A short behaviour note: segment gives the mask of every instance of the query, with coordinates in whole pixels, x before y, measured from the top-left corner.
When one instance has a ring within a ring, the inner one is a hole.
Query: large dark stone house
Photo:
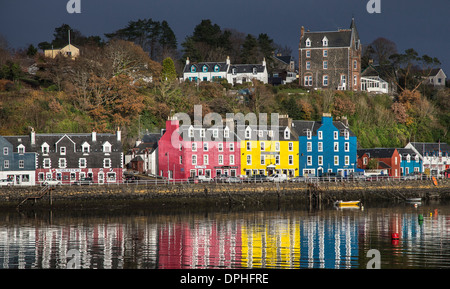
[[[325,88],[344,90],[360,90],[361,52],[362,50],[360,40],[354,19],[353,18],[349,29],[340,29],[336,31],[314,32],[306,31],[302,25],[299,46],[299,84],[307,88],[319,89],[327,89]]]

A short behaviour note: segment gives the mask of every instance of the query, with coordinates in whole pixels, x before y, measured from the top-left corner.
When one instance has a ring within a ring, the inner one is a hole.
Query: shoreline
[[[404,201],[409,198],[422,198],[423,201],[433,199],[445,200],[450,199],[450,179],[439,180],[437,186],[428,180],[361,182],[325,182],[316,184],[304,183],[292,183],[198,184],[140,185],[133,184],[123,185],[64,186],[55,188],[38,199],[27,200],[20,205],[20,210],[43,208],[65,209],[108,209],[145,208],[158,210],[203,207],[228,208],[254,206],[258,207],[275,206],[308,206],[317,207],[332,204],[337,200],[359,200],[364,203],[375,201],[397,202]],[[0,188],[0,208],[17,208],[24,199],[38,196],[43,187],[14,187],[12,188]]]

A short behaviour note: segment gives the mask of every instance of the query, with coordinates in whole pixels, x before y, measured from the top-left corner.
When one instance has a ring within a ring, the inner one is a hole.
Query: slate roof
[[[214,72],[214,68],[217,64],[219,68],[219,72],[227,72],[228,70],[228,64],[225,62],[202,62],[198,63],[192,63],[185,65],[183,73],[189,73],[191,72],[191,68],[193,65],[196,69],[196,72],[194,73],[202,72],[202,68],[206,65],[208,68],[208,72]]]
[[[436,153],[440,150],[441,152],[445,152],[450,153],[450,146],[446,143],[431,143],[415,142],[411,142],[411,144],[420,154],[427,153]]]
[[[260,73],[264,72],[265,66],[261,64],[232,64],[230,67],[230,71],[228,72],[232,73],[233,68],[235,68],[237,74],[244,73],[253,73],[253,69],[256,68],[258,73]]]
[[[300,42],[301,48],[306,48],[306,40],[309,38],[311,42],[311,48],[324,48],[322,41],[326,36],[328,40],[328,47],[334,48],[335,47],[351,47],[351,42],[352,30],[338,30],[340,31],[316,32],[305,32],[302,41]]]
[[[320,121],[312,121],[296,120],[292,120],[293,128],[297,135],[302,136],[306,136],[307,134],[307,130],[313,131],[312,132],[312,136],[317,136],[317,130],[322,126],[322,122]],[[356,136],[350,129],[350,128],[340,121],[333,121],[333,125],[338,129],[340,133],[339,135],[342,136],[344,135],[343,130],[347,129],[349,132],[349,136]]]
[[[396,149],[394,148],[375,148],[371,149],[358,149],[357,152],[358,157],[360,157],[365,154],[366,154],[371,158],[391,158],[394,153]]]
[[[415,154],[414,150],[406,148],[397,148],[397,150],[402,157],[403,157],[409,154],[411,157],[415,157],[416,156],[416,152]]]

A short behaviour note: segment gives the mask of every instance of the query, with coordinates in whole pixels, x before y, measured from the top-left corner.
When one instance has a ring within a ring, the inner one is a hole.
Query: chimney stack
[[[118,127],[116,135],[117,137],[117,141],[121,142],[121,132],[120,127]]]
[[[92,141],[95,142],[96,142],[97,138],[96,140],[96,133],[94,129],[92,132]]]
[[[301,29],[301,38],[303,38],[305,30],[304,26],[302,26]]]
[[[31,127],[31,137],[30,135],[31,139],[31,145],[35,145],[36,143],[36,134],[33,127],[32,129]]]

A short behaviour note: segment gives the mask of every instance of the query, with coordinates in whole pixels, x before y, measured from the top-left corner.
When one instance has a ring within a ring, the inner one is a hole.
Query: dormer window
[[[289,139],[290,137],[290,132],[288,128],[286,128],[284,132],[284,137],[285,139]]]
[[[66,155],[66,147],[60,147],[60,154],[62,155]]]
[[[192,64],[190,71],[194,73],[195,71],[196,73],[196,67],[193,65]]]
[[[44,155],[48,154],[49,152],[49,145],[45,142],[44,142],[41,147],[41,150]]]
[[[25,152],[25,146],[22,144],[21,143],[18,147],[18,153],[20,154],[24,154]]]
[[[236,68],[232,68],[232,74],[235,75],[237,74],[237,72]]]
[[[109,142],[105,142],[103,145],[103,152],[106,153],[110,153],[111,151],[111,144]]]
[[[220,70],[220,69],[219,65],[215,65],[214,68],[214,72],[219,72]]]
[[[86,142],[85,141],[82,145],[82,152],[85,153],[89,153],[90,151],[90,145]]]
[[[229,138],[229,129],[227,126],[224,130],[224,138]]]
[[[307,139],[311,139],[312,138],[312,134],[311,130],[308,130],[306,131]]]
[[[202,72],[208,72],[208,67],[205,65],[203,65],[202,70]]]
[[[311,41],[308,37],[306,40],[306,47],[311,47]]]
[[[327,47],[328,45],[328,40],[326,36],[322,39],[322,43],[324,47]]]
[[[250,139],[251,135],[251,130],[248,126],[245,131],[245,137],[246,139]]]
[[[253,74],[257,74],[257,68],[255,66],[253,69]]]
[[[188,131],[188,137],[192,138],[193,136],[194,138],[194,131],[192,126],[191,126]]]

